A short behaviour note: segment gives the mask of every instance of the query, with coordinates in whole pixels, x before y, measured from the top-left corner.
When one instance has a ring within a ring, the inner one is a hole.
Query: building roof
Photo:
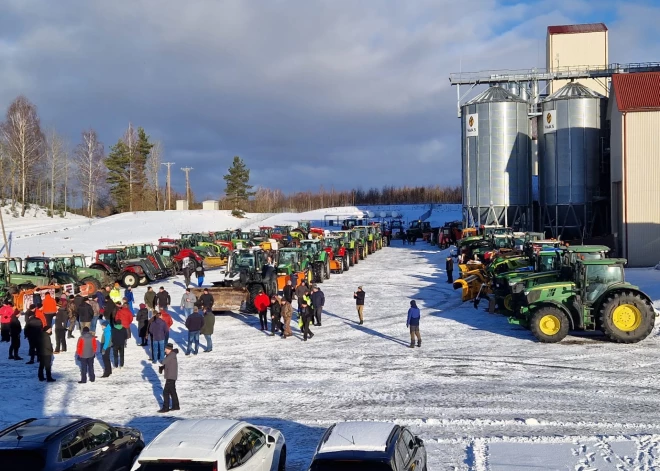
[[[218,448],[228,443],[233,436],[230,432],[246,424],[232,420],[220,419],[192,419],[177,421],[173,423],[146,447],[139,456],[139,462],[163,459],[193,459],[201,461],[215,461]]]
[[[593,23],[591,24],[563,25],[552,26],[548,26],[548,35],[563,34],[589,33],[596,32],[604,32],[609,30],[604,23]]]
[[[365,451],[384,452],[387,450],[388,440],[392,432],[396,425],[391,423],[375,422],[343,422],[336,424],[329,437],[322,445],[319,450],[320,453],[343,451]]]
[[[642,73],[615,74],[612,78],[612,85],[615,93],[617,106],[620,112],[652,110],[660,110],[660,72],[646,72]]]
[[[592,98],[601,99],[605,98],[604,96],[583,85],[578,82],[569,82],[554,93],[547,97],[543,102],[548,102],[560,100],[565,100],[577,98]]]

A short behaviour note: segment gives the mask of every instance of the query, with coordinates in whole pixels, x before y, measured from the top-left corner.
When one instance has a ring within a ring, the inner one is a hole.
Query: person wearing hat
[[[311,339],[314,335],[309,328],[310,322],[312,322],[314,316],[312,311],[308,304],[308,300],[304,299],[300,301],[301,305],[301,312],[302,326],[301,331],[303,334],[303,341],[307,341],[308,336]]]
[[[101,314],[101,309],[97,300],[96,295],[90,295],[88,301],[88,303],[92,310],[93,314],[90,330],[94,336],[96,332],[97,325]]]
[[[306,284],[307,283],[303,281],[295,290],[295,295],[297,299],[298,303],[298,312],[300,318],[302,311],[302,302],[304,298],[308,293],[308,289]]]
[[[203,289],[203,294],[199,297],[198,304],[201,304],[201,307],[206,311],[212,311],[214,300],[213,296],[210,294],[208,288]]]
[[[159,373],[164,374],[165,381],[165,385],[163,389],[163,404],[160,410],[157,411],[160,413],[168,413],[170,410],[175,411],[180,410],[179,400],[176,388],[176,382],[178,378],[178,361],[177,359],[178,349],[173,348],[173,344],[167,343],[165,346],[165,358],[162,364],[159,368]]]
[[[67,338],[75,338],[73,334],[73,330],[75,329],[75,325],[77,320],[77,309],[78,307],[76,303],[74,302],[75,298],[73,295],[70,295],[67,303],[68,319],[68,325],[67,329],[68,331]]]
[[[122,325],[122,321],[117,317],[111,332],[114,368],[123,368],[124,362],[124,352],[128,337],[128,330]]]
[[[449,284],[453,283],[453,271],[454,265],[453,258],[449,255],[446,259],[446,263],[447,283],[450,283]]]
[[[359,325],[363,325],[363,311],[365,299],[365,293],[362,286],[358,286],[357,292],[354,292],[354,298],[356,301],[356,306],[359,318]]]
[[[53,357],[53,348],[51,338],[52,331],[50,326],[46,326],[41,329],[42,331],[38,347],[39,361],[38,377],[40,381],[54,382],[56,380],[52,377],[51,368]]]
[[[271,320],[271,336],[274,336],[277,331],[279,331],[282,337],[284,331],[284,327],[281,321],[281,306],[280,297],[274,294],[271,298],[270,310]]]
[[[180,306],[184,313],[185,318],[189,316],[193,313],[193,309],[197,301],[197,297],[191,292],[190,288],[186,288],[181,300]]]
[[[81,330],[85,328],[91,329],[94,313],[88,298],[84,298],[83,302],[81,304],[78,308],[77,312]]]
[[[26,364],[35,364],[35,357],[39,357],[39,348],[42,336],[42,332],[44,327],[41,320],[35,315],[35,306],[33,303],[26,313],[26,323],[24,331],[24,338],[28,339],[30,360]]]
[[[313,307],[314,317],[315,323],[313,325],[317,326],[321,326],[321,321],[322,311],[325,303],[325,299],[324,294],[317,285],[313,285],[311,297],[311,302]]]
[[[419,309],[416,304],[416,301],[412,300],[410,302],[410,307],[408,311],[408,315],[406,325],[410,330],[410,335],[411,339],[410,348],[415,348],[415,336],[417,339],[417,347],[421,347],[421,337],[419,329],[419,326],[421,314]]]
[[[83,384],[87,382],[87,378],[89,375],[89,382],[95,382],[94,361],[97,348],[97,339],[92,335],[88,326],[82,328],[82,333],[77,342],[76,355],[78,361],[79,361],[81,372],[81,379],[78,384]]]
[[[260,290],[259,294],[254,298],[254,305],[258,313],[261,329],[261,331],[267,331],[267,310],[270,305],[270,299],[267,294]]]
[[[198,287],[200,288],[202,287],[205,276],[204,268],[202,263],[199,263],[195,269],[195,274],[197,279]]]
[[[65,306],[62,305],[62,301],[60,300],[58,309],[55,316],[55,348],[54,353],[57,354],[61,352],[59,351],[66,352],[67,350],[66,336],[68,316],[68,311]]]
[[[138,324],[138,335],[140,338],[140,342],[139,346],[147,346],[147,339],[146,341],[147,334],[147,326],[149,318],[149,313],[146,304],[142,303],[139,305],[139,309],[136,316],[136,320]]]

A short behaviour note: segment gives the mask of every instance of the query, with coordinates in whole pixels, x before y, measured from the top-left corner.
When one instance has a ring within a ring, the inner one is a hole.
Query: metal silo
[[[607,195],[601,191],[601,178],[605,165],[601,165],[604,115],[606,108],[606,98],[587,87],[577,83],[568,83],[541,103],[543,113],[539,123],[539,160],[540,192],[542,211],[542,225],[552,236],[564,239],[583,239],[601,231],[600,227],[605,227],[606,221],[601,220],[607,212]]]
[[[462,165],[463,187],[463,211],[466,226],[473,226],[497,224],[526,229],[529,221],[530,188],[531,182],[529,148],[530,144],[528,106],[526,101],[499,86],[493,86],[462,106]]]

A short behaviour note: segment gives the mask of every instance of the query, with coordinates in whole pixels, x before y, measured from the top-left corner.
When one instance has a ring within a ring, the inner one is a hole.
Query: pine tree
[[[249,198],[255,194],[251,191],[252,187],[249,183],[250,170],[246,167],[244,162],[239,156],[235,156],[232,165],[228,170],[228,174],[223,177],[226,182],[226,186],[225,193],[228,200],[233,204],[233,210],[232,214],[243,216],[244,208]]]
[[[129,171],[130,156],[128,147],[123,139],[119,139],[117,143],[110,148],[110,152],[107,159],[105,160],[105,164],[108,169],[107,183],[110,185],[110,193],[116,205],[117,211],[122,212],[127,211],[130,206]]]
[[[134,201],[139,201],[139,209],[146,210],[146,199],[147,185],[146,166],[153,144],[149,141],[149,137],[142,127],[138,127],[137,134],[137,141],[135,147],[133,167],[133,179]]]

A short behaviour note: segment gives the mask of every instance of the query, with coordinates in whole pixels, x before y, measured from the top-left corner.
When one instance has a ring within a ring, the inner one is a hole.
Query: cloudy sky
[[[547,25],[604,21],[610,29],[610,62],[660,61],[660,1],[630,2],[566,0],[539,1],[483,0],[139,0],[0,0],[0,107],[3,111],[18,94],[24,94],[37,105],[45,127],[54,127],[75,145],[83,129],[94,127],[107,147],[115,142],[131,120],[164,144],[165,160],[176,162],[172,184],[183,191],[184,179],[179,167],[190,166],[194,190],[199,197],[217,197],[224,189],[222,178],[234,154],[242,156],[252,171],[252,183],[290,191],[333,186],[337,189],[389,185],[460,184],[460,123],[456,116],[456,90],[449,86],[449,72],[545,66],[545,41]]]

